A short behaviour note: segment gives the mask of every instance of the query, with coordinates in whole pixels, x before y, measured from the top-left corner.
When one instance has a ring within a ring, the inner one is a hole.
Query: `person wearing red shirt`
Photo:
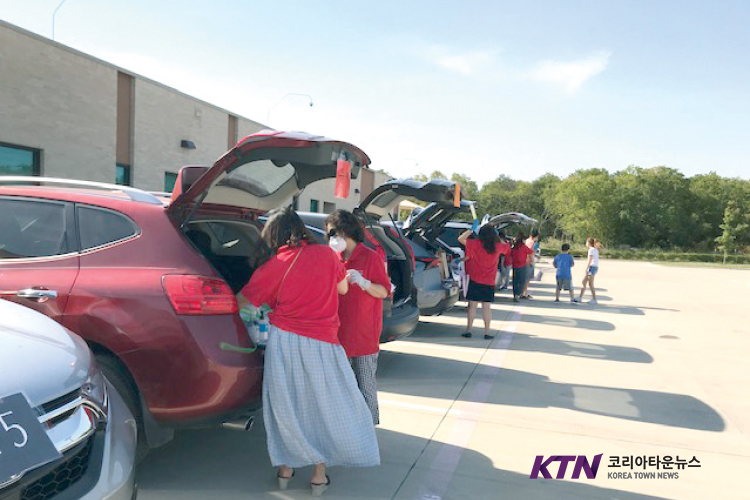
[[[286,488],[296,468],[314,465],[311,486],[314,494],[320,495],[330,482],[325,466],[374,466],[380,463],[379,449],[369,410],[359,390],[344,350],[338,340],[339,321],[338,317],[339,297],[350,290],[344,267],[333,250],[327,246],[310,243],[312,239],[296,212],[288,207],[271,214],[262,232],[256,259],[257,267],[246,285],[237,296],[241,307],[267,305],[273,310],[269,315],[271,328],[264,358],[263,399],[263,414],[269,454],[274,467],[278,467],[277,475],[280,489]]]
[[[518,302],[520,298],[529,298],[523,295],[526,282],[526,276],[528,267],[532,261],[533,257],[533,250],[525,244],[525,239],[523,235],[518,235],[515,240],[511,253],[511,257],[513,268],[513,301]]]
[[[469,277],[469,285],[466,297],[469,304],[467,315],[467,331],[461,335],[467,338],[472,336],[471,330],[479,302],[482,302],[482,310],[485,327],[485,339],[495,338],[490,334],[491,314],[490,303],[494,303],[494,295],[499,262],[501,254],[506,250],[501,244],[494,228],[487,223],[480,228],[478,236],[474,236],[471,230],[464,232],[458,239],[459,243],[465,246],[466,272]]]
[[[389,295],[390,283],[385,261],[378,253],[364,245],[365,231],[358,219],[350,212],[338,210],[329,215],[325,222],[332,249],[336,246],[341,249],[340,258],[346,270],[350,286],[349,291],[339,299],[338,311],[340,323],[338,337],[351,363],[358,385],[371,412],[373,423],[379,425],[379,413],[376,376],[380,337],[383,324],[383,299]]]

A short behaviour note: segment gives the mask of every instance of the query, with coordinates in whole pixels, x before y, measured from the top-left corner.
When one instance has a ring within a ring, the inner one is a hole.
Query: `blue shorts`
[[[598,266],[589,266],[588,270],[587,275],[594,276],[597,274],[598,270]]]

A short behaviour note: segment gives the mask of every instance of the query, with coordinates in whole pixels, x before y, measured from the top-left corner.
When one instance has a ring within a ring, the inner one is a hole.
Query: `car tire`
[[[122,363],[116,357],[106,354],[95,354],[97,364],[109,382],[113,385],[128,407],[137,422],[137,436],[138,440],[136,456],[137,462],[141,462],[148,454],[149,448],[145,433],[143,419],[143,415],[137,388],[129,373]]]

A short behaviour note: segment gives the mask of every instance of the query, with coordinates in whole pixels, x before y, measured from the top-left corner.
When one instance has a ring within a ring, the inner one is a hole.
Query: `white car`
[[[125,403],[96,367],[93,356],[83,340],[46,316],[23,306],[0,299],[0,500],[131,500],[136,498],[135,473],[136,423]]]

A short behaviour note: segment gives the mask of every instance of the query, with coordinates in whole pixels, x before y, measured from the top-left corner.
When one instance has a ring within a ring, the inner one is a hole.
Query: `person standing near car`
[[[379,413],[376,376],[380,337],[383,325],[383,299],[389,295],[390,283],[384,259],[377,253],[364,245],[365,231],[359,220],[350,211],[338,210],[328,216],[325,222],[331,248],[338,251],[350,284],[349,291],[339,299],[339,316],[340,324],[338,337],[350,361],[360,390],[371,412],[373,424],[379,425]]]
[[[526,277],[527,271],[530,267],[530,263],[532,258],[533,250],[526,245],[524,239],[524,235],[518,235],[515,239],[511,253],[511,258],[513,269],[513,301],[518,302],[520,298],[531,298],[528,296],[524,295],[524,288],[527,282]]]
[[[290,206],[271,214],[262,231],[257,260],[259,266],[238,295],[240,306],[248,302],[257,307],[267,304],[273,310],[269,315],[271,330],[265,353],[263,385],[263,414],[269,454],[273,466],[278,468],[277,475],[280,489],[285,489],[297,468],[314,465],[311,483],[313,495],[318,496],[331,484],[325,469],[331,466],[366,467],[380,465],[379,449],[369,410],[357,386],[357,382],[338,338],[339,323],[338,314],[339,296],[348,293],[349,285],[345,270],[338,257],[328,246],[314,244],[301,219]]]
[[[501,256],[499,263],[500,278],[499,283],[499,290],[507,290],[510,279],[510,270],[512,266],[510,255],[511,246],[503,231],[499,229],[498,235],[501,247],[502,247]]]
[[[534,279],[535,273],[535,264],[537,259],[536,250],[539,238],[539,229],[533,229],[530,234],[530,235],[525,241],[526,246],[531,249],[531,259],[528,264],[528,267],[525,272],[525,282],[523,292],[520,297],[530,299],[533,298],[528,293],[529,282]]]
[[[588,256],[586,271],[585,276],[582,282],[582,287],[579,298],[580,302],[583,298],[587,285],[590,287],[592,298],[589,303],[594,304],[598,304],[594,284],[594,280],[599,268],[599,245],[596,239],[592,237],[587,238]]]
[[[465,246],[466,271],[469,277],[469,284],[466,299],[469,303],[467,314],[467,331],[461,335],[467,338],[472,336],[471,330],[479,303],[482,302],[482,310],[485,327],[485,339],[495,338],[490,333],[491,315],[490,304],[494,302],[496,278],[500,256],[507,249],[501,245],[495,229],[489,223],[480,227],[477,237],[473,235],[473,231],[468,230],[458,237],[458,242]]]

